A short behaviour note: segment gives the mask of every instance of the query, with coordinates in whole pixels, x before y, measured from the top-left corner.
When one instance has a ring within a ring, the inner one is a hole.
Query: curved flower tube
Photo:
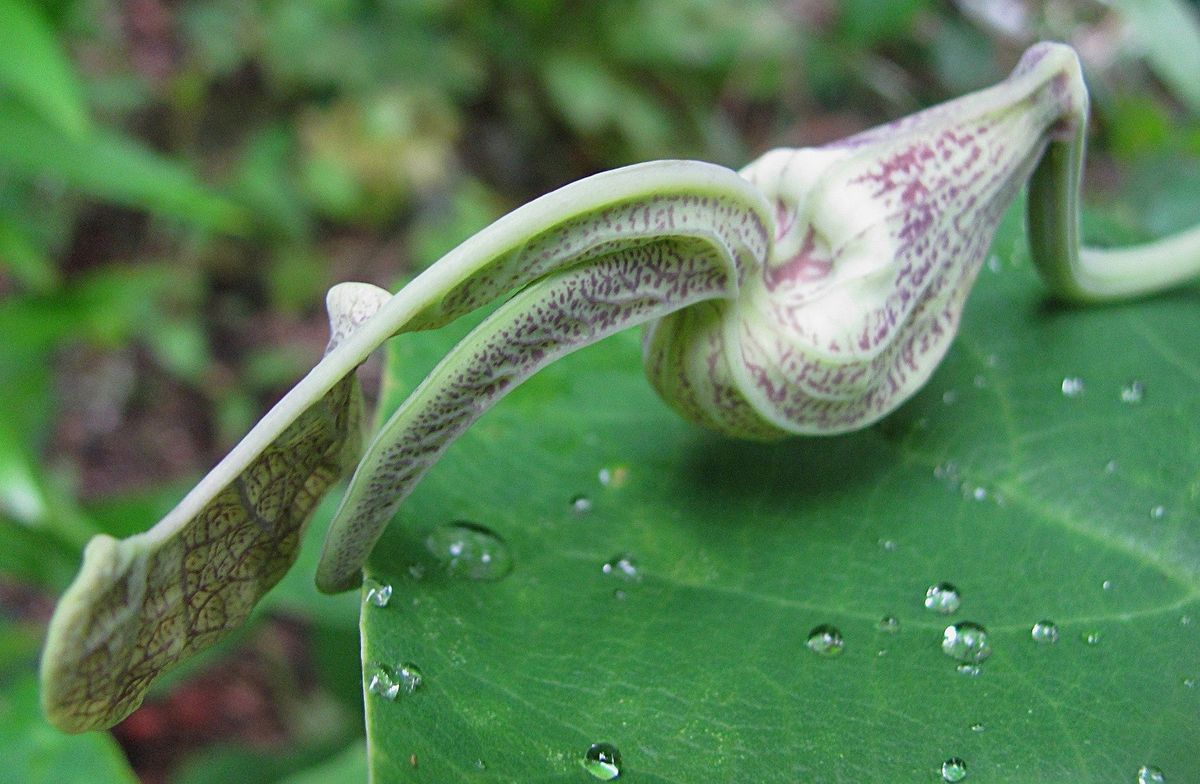
[[[763,440],[798,434],[838,433],[867,426],[901,405],[927,381],[953,339],[964,304],[1003,212],[1027,179],[1032,257],[1055,294],[1071,300],[1094,301],[1144,295],[1200,276],[1200,228],[1141,248],[1097,252],[1079,247],[1077,214],[1088,98],[1077,59],[1066,45],[1041,44],[1030,49],[1012,75],[998,85],[821,148],[771,151],[738,173],[701,162],[658,161],[615,170],[574,183],[520,208],[465,242],[393,296],[366,284],[343,284],[330,291],[332,338],[326,357],[153,530],[122,541],[98,536],[85,551],[83,568],[54,613],[42,662],[43,704],[49,719],[68,732],[109,727],[136,708],[156,675],[234,629],[290,565],[314,502],[358,455],[358,400],[353,371],[384,339],[401,332],[434,328],[501,297],[517,292],[460,342],[378,431],[367,447],[332,523],[317,572],[318,588],[331,592],[356,586],[362,565],[393,513],[452,441],[502,396],[549,362],[626,327],[645,322],[644,359],[648,376],[659,394],[686,418],[731,436]]]

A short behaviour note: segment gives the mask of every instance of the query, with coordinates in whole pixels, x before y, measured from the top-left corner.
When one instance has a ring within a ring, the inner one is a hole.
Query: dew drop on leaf
[[[1132,404],[1137,404],[1142,402],[1145,392],[1145,387],[1144,382],[1137,380],[1133,380],[1127,384],[1121,389],[1120,398],[1123,403]]]
[[[593,508],[593,503],[591,499],[584,495],[576,495],[570,501],[571,510],[575,514],[581,516],[591,512]]]
[[[601,468],[598,473],[598,479],[601,485],[612,488],[617,489],[625,485],[629,477],[629,470],[627,466],[619,465],[618,466],[606,467]]]
[[[1165,776],[1161,769],[1154,766],[1142,765],[1138,770],[1137,784],[1162,784],[1166,781]]]
[[[637,581],[641,579],[641,575],[635,559],[630,554],[618,554],[606,561],[601,568],[602,572],[607,575],[612,575],[628,581]]]
[[[595,743],[590,746],[584,756],[582,763],[585,770],[597,779],[605,781],[613,780],[619,777],[621,772],[621,758],[619,750],[610,743]]]
[[[1059,635],[1058,628],[1052,621],[1046,620],[1042,620],[1035,623],[1031,629],[1031,637],[1034,642],[1041,644],[1048,644],[1057,642]]]
[[[437,525],[425,540],[427,550],[440,562],[448,575],[475,580],[492,581],[501,579],[510,573],[513,567],[513,559],[507,543],[497,534],[486,527],[477,523],[459,520]]]
[[[393,592],[392,586],[388,584],[384,584],[372,579],[368,578],[363,581],[363,602],[372,606],[380,608],[386,607],[389,603]]]
[[[392,671],[385,665],[374,663],[368,666],[366,674],[368,692],[379,696],[390,701],[397,697],[402,686],[396,679]]]
[[[407,694],[411,694],[423,685],[423,676],[419,668],[414,664],[409,661],[400,665],[396,672],[396,682]]]
[[[977,664],[972,664],[963,662],[956,665],[956,672],[964,676],[975,677],[981,674],[982,668]]]
[[[1166,513],[1165,505],[1155,505],[1150,510],[1150,516],[1152,519],[1159,520],[1165,517]]]
[[[956,782],[962,782],[967,776],[967,765],[961,758],[955,757],[951,757],[943,762],[941,768],[941,775],[943,780],[952,784]]]
[[[943,637],[942,648],[944,653],[960,662],[968,664],[978,664],[987,659],[992,653],[988,640],[987,630],[981,625],[968,621],[964,621],[945,628]]]
[[[900,622],[898,618],[892,615],[886,615],[879,620],[877,624],[878,630],[889,633],[897,633],[900,628]]]
[[[844,648],[844,640],[839,630],[831,625],[823,624],[815,627],[810,631],[806,641],[806,646],[811,650],[821,655],[829,657],[840,655]]]
[[[1061,387],[1062,394],[1066,397],[1074,398],[1083,394],[1085,386],[1083,380],[1078,377],[1066,377],[1062,380]]]
[[[945,615],[952,614],[958,610],[961,604],[961,595],[953,584],[946,582],[941,582],[930,586],[925,593],[924,604],[926,608]]]
[[[1101,638],[1100,632],[1094,630],[1092,631],[1084,632],[1081,637],[1083,641],[1089,645],[1095,645],[1099,643]]]
[[[971,725],[969,729],[973,732],[978,733],[984,732],[986,728],[984,724],[976,722]]]

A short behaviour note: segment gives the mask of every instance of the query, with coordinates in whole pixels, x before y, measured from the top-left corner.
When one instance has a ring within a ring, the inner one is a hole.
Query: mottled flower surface
[[[774,246],[764,264],[744,273],[739,296],[668,315],[649,328],[645,344],[646,370],[663,397],[690,419],[731,435],[763,439],[792,434],[831,434],[859,428],[881,418],[909,398],[930,377],[955,335],[963,307],[1002,215],[1052,139],[1067,136],[1086,111],[1086,95],[1076,56],[1066,45],[1042,44],[1029,50],[1011,76],[1001,84],[823,147],[772,150],[740,171],[774,206]]]

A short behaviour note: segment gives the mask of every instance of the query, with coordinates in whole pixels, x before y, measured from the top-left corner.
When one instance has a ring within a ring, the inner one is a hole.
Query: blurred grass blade
[[[10,92],[39,112],[42,117],[63,132],[76,137],[81,136],[90,128],[81,87],[71,64],[59,47],[52,30],[36,9],[37,4],[22,0],[0,0],[0,94]]]
[[[1182,0],[1108,0],[1129,22],[1137,45],[1157,77],[1162,80],[1175,97],[1183,103],[1193,115],[1200,116],[1200,16]]]
[[[59,178],[69,186],[92,196],[144,209],[157,214],[179,218],[195,226],[227,233],[241,233],[248,226],[248,218],[243,208],[209,189],[184,167],[108,130],[98,129],[79,139],[64,135],[18,105],[0,102],[0,164],[16,174],[32,178],[47,176]]]
[[[38,293],[47,293],[58,285],[60,277],[57,269],[49,258],[35,244],[20,225],[5,215],[0,214],[0,271],[6,272],[28,290]]]

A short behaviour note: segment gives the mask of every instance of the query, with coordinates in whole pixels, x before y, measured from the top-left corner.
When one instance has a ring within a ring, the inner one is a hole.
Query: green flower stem
[[[1080,236],[1081,184],[1085,151],[1086,92],[1079,84],[1082,112],[1070,118],[1075,128],[1066,139],[1052,141],[1030,179],[1027,218],[1031,256],[1042,278],[1055,295],[1072,302],[1097,303],[1141,297],[1174,287],[1200,277],[1200,225],[1157,241],[1116,249],[1089,248],[1082,245]]]

